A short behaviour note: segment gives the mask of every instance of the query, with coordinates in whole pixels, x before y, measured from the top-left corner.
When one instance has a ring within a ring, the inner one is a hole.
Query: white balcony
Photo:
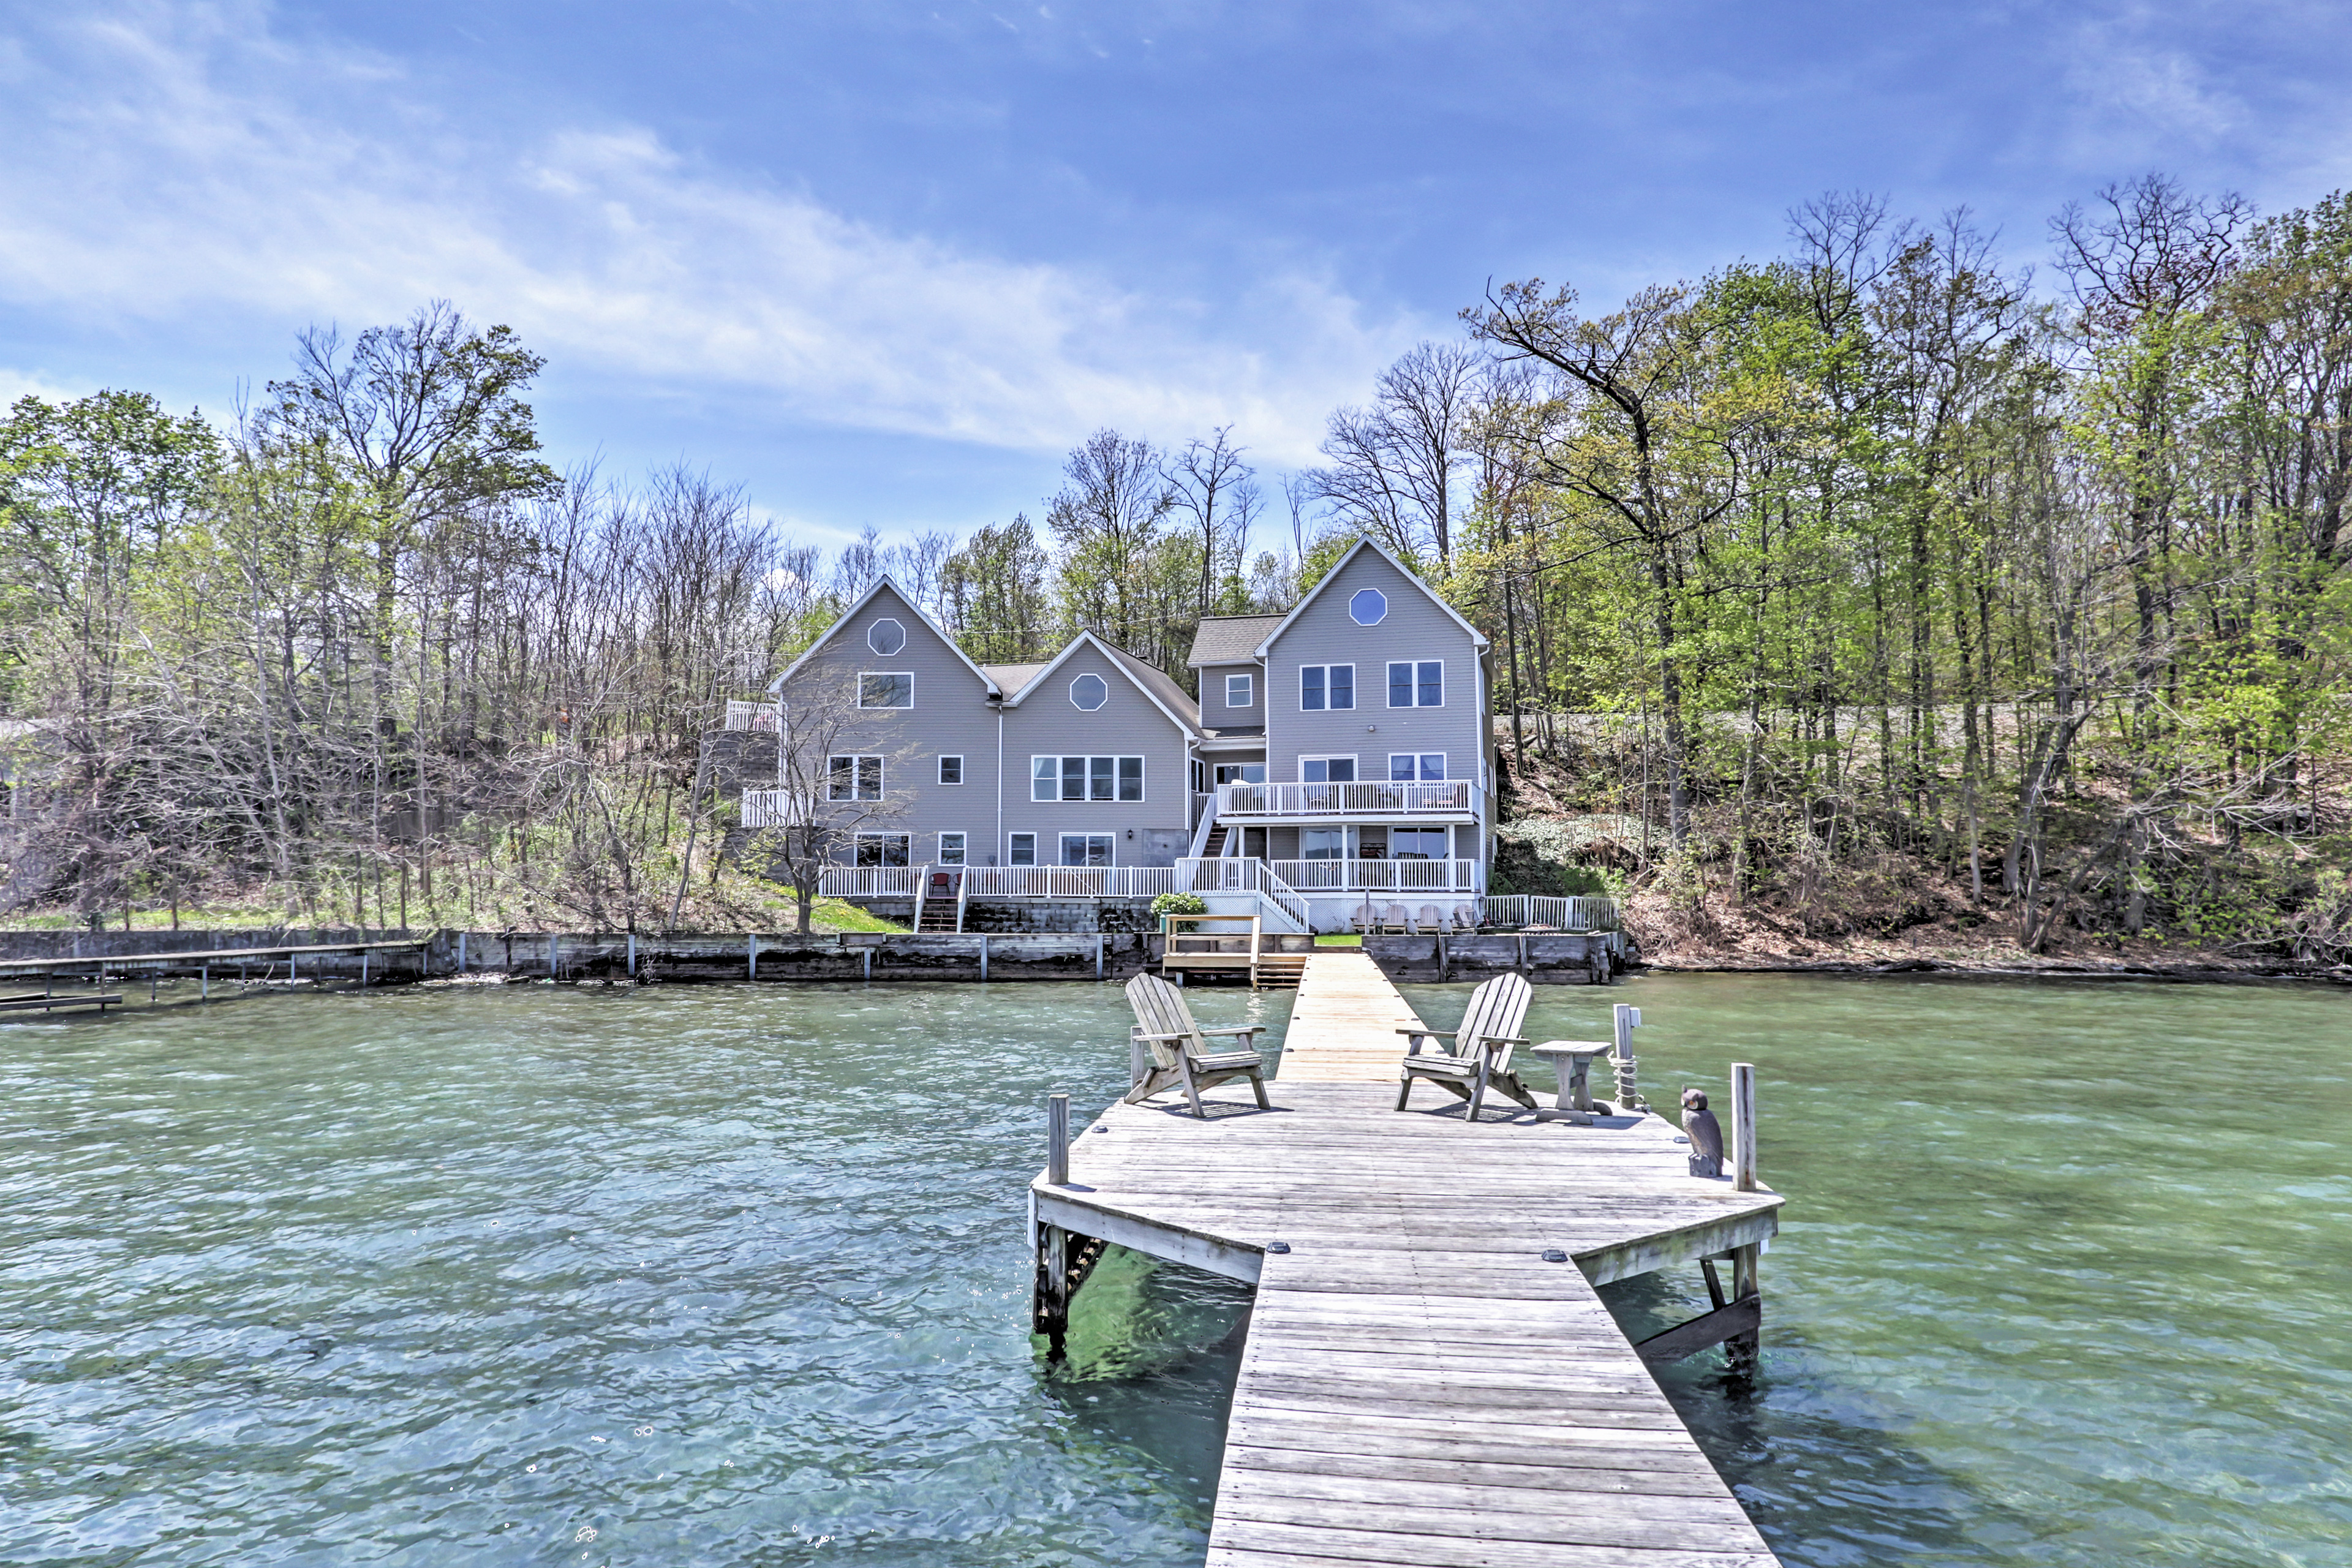
[[[1333,858],[1269,862],[1276,875],[1303,895],[1337,891],[1479,893],[1483,890],[1482,868],[1476,859],[1407,858]]]
[[[779,705],[772,701],[764,702],[730,700],[726,704],[725,729],[729,731],[750,731],[774,733],[779,730]]]
[[[1281,783],[1221,784],[1217,787],[1219,816],[1256,819],[1299,818],[1404,818],[1474,820],[1479,814],[1483,791],[1467,779],[1427,782]]]

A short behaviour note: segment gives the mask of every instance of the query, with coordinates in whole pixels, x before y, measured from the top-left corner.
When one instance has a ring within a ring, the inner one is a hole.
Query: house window
[[[1007,852],[1007,865],[1016,867],[1029,867],[1036,865],[1036,834],[1024,832],[1011,834],[1008,838]]]
[[[906,646],[907,635],[903,625],[894,618],[885,617],[877,621],[870,626],[866,640],[870,649],[878,655],[886,658],[894,656]]]
[[[961,784],[963,781],[963,758],[960,755],[948,754],[939,757],[938,782],[942,784]]]
[[[1300,706],[1303,710],[1349,710],[1354,709],[1353,665],[1301,666]]]
[[[1391,753],[1389,757],[1390,778],[1391,782],[1442,782],[1445,777],[1445,755],[1442,753]]]
[[[858,707],[866,709],[911,709],[913,705],[913,675],[909,672],[860,672]]]
[[[1388,663],[1389,703],[1391,708],[1443,706],[1443,661],[1395,661]]]
[[[908,836],[903,833],[860,833],[856,836],[856,864],[860,867],[905,867],[909,864]]]
[[[828,759],[828,800],[838,801],[882,799],[884,793],[884,760],[881,756],[834,755]]]
[[[1263,784],[1267,781],[1265,765],[1262,763],[1249,764],[1217,764],[1215,771],[1215,782],[1220,784]]]
[[[1111,866],[1113,853],[1113,836],[1107,834],[1065,834],[1060,837],[1061,864],[1066,867]]]
[[[1349,600],[1349,615],[1357,624],[1367,626],[1378,625],[1384,619],[1388,610],[1388,604],[1384,595],[1377,589],[1368,588],[1358,591]]]
[[[1441,828],[1391,828],[1390,834],[1391,857],[1401,859],[1444,859],[1449,858],[1449,829]]]
[[[1069,698],[1075,707],[1087,711],[1096,711],[1106,706],[1108,691],[1107,682],[1098,675],[1088,673],[1074,678],[1069,688]]]
[[[1301,831],[1301,858],[1307,860],[1340,859],[1346,856],[1346,830],[1338,828],[1306,828]]]
[[[966,864],[966,851],[967,835],[962,832],[941,832],[939,836],[938,864],[959,866]]]
[[[1341,757],[1300,758],[1300,781],[1307,783],[1350,783],[1356,780],[1356,758],[1352,755]]]
[[[1251,674],[1229,674],[1225,679],[1225,703],[1228,708],[1245,709],[1254,706],[1254,679]]]
[[[1139,802],[1145,799],[1143,756],[1036,755],[1032,758],[1033,801],[1113,801]]]

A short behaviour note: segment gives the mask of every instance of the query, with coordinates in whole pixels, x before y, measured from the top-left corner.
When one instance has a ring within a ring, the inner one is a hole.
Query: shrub
[[[1205,901],[1200,895],[1191,892],[1171,892],[1157,896],[1150,907],[1155,916],[1178,915],[1199,915],[1207,913]]]

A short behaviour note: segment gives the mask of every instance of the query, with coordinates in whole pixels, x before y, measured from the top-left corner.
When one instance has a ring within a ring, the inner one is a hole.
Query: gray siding
[[[1151,852],[1155,840],[1164,847],[1169,833],[1190,837],[1189,737],[1104,652],[1087,644],[1060,664],[1019,703],[1004,710],[1003,831],[1007,837],[987,847],[998,864],[1007,863],[1007,840],[1013,832],[1037,833],[1039,864],[1059,863],[1059,837],[1064,832],[1113,835],[1115,865],[1169,864],[1168,854]],[[1030,758],[1040,755],[1139,755],[1145,758],[1145,801],[1032,802]],[[1069,700],[1070,682],[1086,672],[1099,675],[1108,687],[1108,700],[1100,710],[1082,711]]]
[[[797,692],[828,691],[853,694],[861,671],[908,671],[915,676],[912,710],[861,711],[835,749],[873,752],[886,757],[886,799],[894,808],[887,818],[868,824],[870,830],[910,835],[909,861],[917,864],[937,860],[939,832],[964,830],[974,863],[982,863],[993,837],[996,792],[996,722],[984,683],[955,649],[887,584],[800,668],[783,693],[788,705]],[[875,622],[895,618],[905,630],[907,644],[896,656],[874,654],[866,640]],[[939,758],[949,753],[963,756],[963,784],[939,784]]]
[[[1202,723],[1211,729],[1260,725],[1265,722],[1265,674],[1255,662],[1202,666],[1200,670]],[[1229,706],[1225,700],[1227,676],[1244,674],[1251,676],[1252,701],[1244,706]]]
[[[1430,597],[1426,590],[1374,551],[1358,551],[1297,619],[1291,622],[1269,648],[1266,672],[1269,778],[1278,781],[1297,781],[1301,756],[1355,755],[1359,779],[1385,779],[1390,752],[1446,753],[1448,775],[1483,782],[1485,731],[1478,648],[1473,638]],[[1444,704],[1438,708],[1388,708],[1387,662],[1439,659],[1444,664]],[[1357,706],[1351,710],[1307,710],[1300,708],[1300,669],[1307,665],[1354,664]],[[1366,586],[1380,589],[1388,599],[1387,617],[1375,626],[1361,626],[1350,619],[1348,600]]]

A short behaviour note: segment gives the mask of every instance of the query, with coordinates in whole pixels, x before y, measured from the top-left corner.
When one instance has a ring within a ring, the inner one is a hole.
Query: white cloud
[[[95,388],[79,388],[68,386],[40,372],[0,366],[0,410],[4,410],[22,397],[34,396],[54,403],[71,401],[89,395]]]
[[[1375,321],[1322,279],[1277,275],[1238,301],[1176,300],[1062,266],[991,257],[858,223],[792,192],[685,160],[644,127],[544,127],[520,143],[465,125],[379,55],[286,39],[262,7],[233,3],[203,8],[142,5],[26,25],[0,45],[0,124],[13,151],[0,171],[0,300],[100,325],[238,319],[356,324],[396,318],[433,296],[518,329],[534,348],[607,377],[764,400],[783,417],[1032,449],[1059,447],[1103,424],[1169,438],[1233,421],[1261,456],[1276,462],[1305,459],[1330,405],[1360,395],[1370,374],[1415,335],[1406,321]]]

